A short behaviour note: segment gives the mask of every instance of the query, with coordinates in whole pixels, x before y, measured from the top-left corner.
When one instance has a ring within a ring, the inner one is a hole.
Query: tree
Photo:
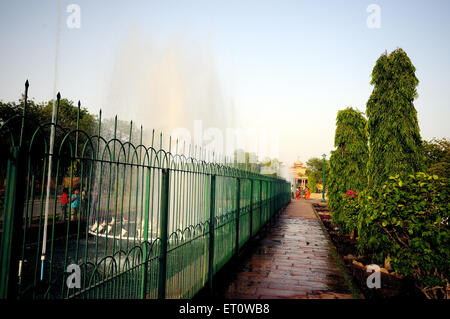
[[[279,161],[279,160],[275,158],[271,159],[272,158],[266,158],[264,161],[259,163],[259,169],[261,170],[257,171],[261,174],[275,177],[280,176],[280,170],[283,165],[283,163]]]
[[[416,88],[419,82],[415,74],[415,68],[404,51],[399,48],[388,55],[384,54],[378,59],[372,73],[371,84],[375,86],[367,103],[366,114],[368,118],[369,149],[368,174],[369,187],[380,187],[390,176],[398,174],[405,175],[423,170],[424,166],[423,149],[416,111],[413,102],[417,95]]]
[[[48,144],[50,133],[50,124],[52,120],[53,100],[47,102],[37,103],[32,100],[28,100],[24,131],[23,144],[25,149],[29,149],[32,137],[34,138],[31,150],[31,170],[39,174],[43,173],[41,160],[45,155],[45,151],[44,146]],[[59,164],[61,172],[64,172],[69,175],[73,172],[74,175],[79,174],[80,160],[70,160],[70,155],[76,156],[73,152],[77,141],[76,134],[71,134],[61,150],[59,149],[63,139],[68,132],[76,130],[78,107],[72,101],[65,99],[61,99],[59,104],[58,115],[58,124],[62,129],[58,127],[55,131],[55,147],[54,154],[58,155],[60,151]],[[8,149],[12,142],[10,137],[17,139],[21,129],[22,122],[20,117],[11,120],[13,116],[23,116],[23,97],[18,103],[14,102],[5,103],[0,101],[0,124],[2,125],[8,120],[8,124],[0,131],[0,147],[3,149]],[[80,108],[79,121],[79,129],[87,133],[88,136],[95,134],[98,126],[97,118],[90,114],[86,108]],[[78,140],[78,156],[90,157],[89,149],[82,155],[83,147],[87,139],[86,135],[80,133]],[[3,176],[5,172],[6,167],[0,167],[0,175]],[[7,152],[4,152],[2,156],[6,156]],[[37,130],[40,134],[34,134]],[[7,163],[4,159],[1,163]]]
[[[36,103],[32,100],[28,100],[25,127],[25,132],[24,145],[28,145],[32,136],[37,128],[41,125],[52,122],[53,100],[41,103]],[[65,131],[56,130],[57,139],[63,137],[67,131],[76,130],[76,124],[78,108],[73,101],[61,98],[58,111],[58,125],[62,126]],[[0,124],[4,123],[9,119],[17,115],[21,116],[23,113],[23,100],[20,100],[18,103],[14,102],[5,103],[0,101]],[[84,131],[89,135],[95,135],[98,124],[96,117],[90,114],[86,108],[80,108],[80,116],[79,129]],[[20,131],[21,121],[9,121],[8,128],[15,134]],[[45,133],[43,136],[49,136],[50,126],[45,126],[43,129]],[[6,143],[3,139],[1,143]]]
[[[76,129],[76,122],[77,118],[78,106],[74,102],[67,99],[61,99],[59,104],[58,115],[58,124],[67,129],[74,130]],[[89,135],[93,135],[97,133],[98,124],[95,116],[89,113],[87,109],[81,106],[80,110],[80,114],[79,129],[85,131]],[[47,122],[51,122],[52,113],[54,101],[52,100],[42,104],[42,110],[43,120]]]
[[[350,220],[355,220],[348,216],[342,211],[342,207],[345,193],[350,190],[358,192],[366,188],[367,184],[366,166],[368,157],[367,135],[365,129],[367,121],[361,112],[350,107],[338,111],[336,124],[335,139],[334,143],[336,150],[331,152],[330,163],[330,172],[328,182],[328,190],[329,206],[333,211],[333,217],[334,221],[347,226],[349,231],[354,229],[356,225],[350,225]]]
[[[425,164],[427,168],[427,172],[431,175],[437,175],[444,178],[450,178],[450,142],[445,138],[440,139],[433,139],[429,141],[424,141]]]
[[[316,192],[316,187],[317,183],[315,179],[315,177],[312,173],[311,176],[308,176],[307,186],[310,190],[312,192]]]
[[[323,184],[323,159],[319,158],[310,158],[306,163],[307,168],[305,172],[305,173],[308,177],[308,181],[312,180],[317,184]],[[329,161],[325,159],[325,173],[327,177],[329,173]]]
[[[366,167],[368,156],[367,136],[365,128],[367,122],[362,113],[349,107],[344,110],[339,111],[337,117],[335,136],[335,144],[336,150],[331,152],[330,163],[330,175],[329,179],[330,191],[329,197],[334,191],[344,193],[349,190],[359,191],[364,189],[367,185]]]
[[[21,117],[23,114],[23,98],[17,102],[0,102],[0,126],[3,126],[7,122],[6,126],[2,128],[2,134],[8,133],[12,133],[12,135],[7,134],[0,139],[0,142],[2,149],[9,148],[11,142],[10,138],[16,138],[20,132],[22,124]],[[43,110],[43,104],[36,103],[32,100],[28,100],[27,107],[27,116],[24,127],[23,145],[28,145],[33,134],[40,124],[43,124],[46,120],[45,112]]]

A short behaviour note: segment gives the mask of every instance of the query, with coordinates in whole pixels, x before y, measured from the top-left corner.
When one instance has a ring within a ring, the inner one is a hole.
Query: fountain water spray
[[[55,132],[56,120],[56,111],[57,109],[56,100],[53,100],[51,133],[50,134],[49,153],[49,157],[47,177],[47,181],[46,198],[45,207],[44,228],[42,245],[41,258],[41,275],[40,279],[43,280],[44,270],[44,266],[46,254],[47,232],[48,224],[48,220],[50,200],[50,190],[52,170],[52,163],[54,147]],[[58,5],[57,24],[55,60],[54,79],[53,96],[55,96],[57,83],[58,67],[59,52],[60,36],[61,14],[61,0],[59,0]],[[59,104],[60,95],[58,92],[58,102]]]

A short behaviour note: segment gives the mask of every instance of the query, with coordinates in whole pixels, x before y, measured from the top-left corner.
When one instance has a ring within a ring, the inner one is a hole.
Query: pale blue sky
[[[450,83],[450,1],[444,1],[253,1],[203,1],[199,0],[153,1],[70,0],[62,1],[60,46],[57,88],[63,96],[75,100],[79,100],[93,112],[108,108],[113,96],[111,80],[120,61],[118,53],[131,36],[139,34],[135,41],[144,43],[143,47],[150,47],[158,53],[147,54],[154,57],[165,52],[163,48],[174,42],[182,42],[180,55],[186,53],[203,57],[212,63],[223,107],[228,108],[233,102],[236,109],[234,125],[248,127],[270,127],[279,131],[279,158],[288,165],[298,157],[303,161],[333,149],[336,112],[350,105],[363,110],[373,87],[369,85],[371,71],[377,59],[385,50],[389,52],[400,46],[405,50],[416,67],[420,83],[418,89],[419,97],[415,102],[423,138],[450,137],[449,119]],[[53,94],[58,1],[53,0],[6,1],[0,0],[0,100],[17,100],[22,92],[25,79],[31,80],[30,95],[38,101],[50,99]],[[81,7],[81,29],[66,28],[67,7],[72,2]],[[373,3],[381,7],[381,29],[369,29],[366,24],[367,15],[366,8]],[[127,72],[125,82],[139,81],[140,77]],[[145,56],[147,52],[136,52],[136,59]],[[127,109],[139,109],[138,105],[128,105]],[[137,110],[131,117],[140,118]],[[125,55],[133,60],[133,52]]]

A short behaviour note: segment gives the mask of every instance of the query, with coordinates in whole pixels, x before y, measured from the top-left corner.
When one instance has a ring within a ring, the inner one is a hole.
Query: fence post
[[[250,179],[250,208],[249,213],[250,217],[250,221],[249,225],[250,229],[249,235],[250,233],[249,239],[251,239],[253,235],[253,179]]]
[[[273,214],[274,209],[273,208],[273,187],[272,183],[269,183],[269,213],[267,217],[268,218],[272,216]]]
[[[141,277],[142,284],[141,285],[140,298],[145,300],[146,296],[148,277],[148,261],[147,257],[148,251],[147,252],[148,240],[148,229],[150,202],[150,174],[151,172],[149,167],[147,173],[145,187],[146,187],[145,192],[146,200],[145,198],[144,215],[144,230],[143,239],[144,243],[143,248],[143,256],[144,260],[142,272]]]
[[[159,269],[158,292],[158,299],[165,299],[166,291],[166,284],[167,262],[167,256],[168,234],[168,224],[169,202],[169,169],[165,168],[166,169],[162,169],[161,200],[161,218],[160,225],[161,247],[161,251],[159,261]]]
[[[22,226],[24,207],[24,198],[26,185],[25,178],[25,154],[20,146],[16,146],[11,149],[10,155],[7,166],[7,177],[5,203],[1,252],[0,258],[1,262],[0,267],[0,299],[17,299],[18,295],[18,271],[21,247],[21,242]]]
[[[213,287],[214,265],[214,251],[215,221],[215,192],[216,176],[211,174],[210,204],[209,229],[209,269],[208,276],[209,292],[212,293],[213,291]]]
[[[262,192],[263,182],[262,180],[258,181],[260,182],[259,194],[260,206],[260,220],[262,220],[263,206]]]
[[[239,253],[239,249],[240,233],[239,235],[240,229],[240,178],[237,178],[236,193],[237,202],[236,207],[236,239],[235,256],[237,257]]]

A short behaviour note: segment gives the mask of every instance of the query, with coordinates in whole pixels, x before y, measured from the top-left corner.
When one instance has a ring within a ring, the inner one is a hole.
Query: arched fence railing
[[[172,153],[161,148],[148,147],[142,144],[142,129],[139,143],[125,142],[116,137],[116,128],[112,139],[101,136],[101,112],[98,121],[98,134],[89,134],[79,128],[80,116],[80,103],[76,121],[76,129],[70,130],[59,125],[57,115],[53,123],[32,123],[27,115],[27,81],[24,96],[23,114],[0,122],[0,137],[3,149],[0,156],[0,176],[3,187],[0,196],[0,248],[0,298],[191,298],[205,286],[212,286],[214,275],[279,211],[290,202],[290,185],[287,181],[235,168],[232,164],[220,164]],[[51,130],[55,133],[53,152],[50,151],[49,138]],[[65,210],[61,201],[64,188],[69,199]],[[60,97],[58,93],[56,107],[58,115]]]

